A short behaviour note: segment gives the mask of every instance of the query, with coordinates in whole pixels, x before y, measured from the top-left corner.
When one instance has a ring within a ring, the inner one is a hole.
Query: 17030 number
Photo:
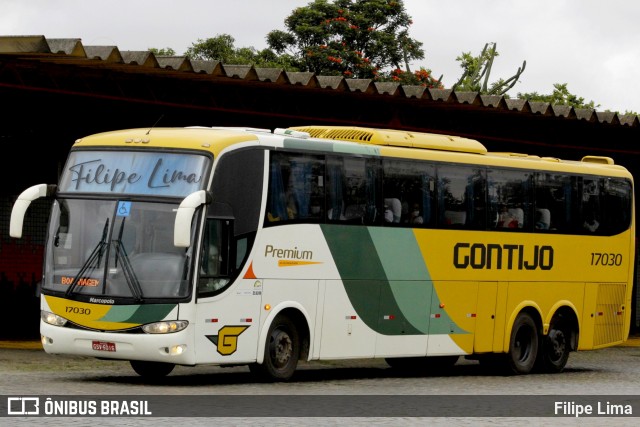
[[[623,258],[622,254],[618,253],[591,253],[591,265],[596,266],[619,266],[622,264]]]
[[[66,306],[66,312],[69,313],[79,314],[90,315],[92,309],[88,308]]]

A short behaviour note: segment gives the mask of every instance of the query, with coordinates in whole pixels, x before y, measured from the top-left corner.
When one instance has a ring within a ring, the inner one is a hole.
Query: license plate
[[[116,352],[116,347],[115,343],[109,342],[98,341],[94,341],[93,340],[92,345],[93,350],[100,351]]]

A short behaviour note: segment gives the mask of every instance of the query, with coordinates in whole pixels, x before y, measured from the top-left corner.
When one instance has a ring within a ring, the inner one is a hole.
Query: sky
[[[537,92],[541,94],[551,94],[554,83],[566,83],[569,92],[595,103],[597,111],[640,112],[640,0],[404,0],[406,10],[413,20],[409,35],[423,44],[425,59],[411,64],[414,70],[422,67],[431,69],[435,76],[443,75],[443,84],[448,88],[457,81],[462,72],[457,57],[466,51],[478,56],[487,42],[495,42],[499,53],[493,64],[490,80],[509,79],[526,60],[526,67],[518,82],[507,94],[513,98],[519,93]],[[229,34],[235,38],[235,47],[266,48],[266,34],[273,29],[285,30],[284,19],[297,7],[308,5],[310,0],[0,0],[0,35],[42,35],[48,38],[79,38],[84,45],[115,45],[121,50],[147,50],[151,48],[171,48],[182,55],[193,43],[222,34]]]

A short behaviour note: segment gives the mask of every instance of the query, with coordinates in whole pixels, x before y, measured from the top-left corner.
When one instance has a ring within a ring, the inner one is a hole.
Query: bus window
[[[225,287],[230,282],[229,267],[229,221],[225,220],[208,218],[206,222],[202,250],[200,258],[200,276],[198,284],[198,295],[202,297],[213,294]]]
[[[324,163],[321,157],[301,154],[281,153],[272,153],[270,164],[270,174],[266,224],[281,221],[319,222],[323,218],[324,204]]]
[[[377,160],[354,157],[338,157],[328,156],[327,161],[327,217],[329,221],[334,221],[369,225],[381,222],[382,214],[382,200],[379,200],[378,165]]]
[[[631,223],[632,201],[633,190],[630,181],[625,179],[613,178],[603,178],[603,190],[601,206],[602,205],[600,222],[602,227],[601,233],[611,235],[620,233],[628,229]]]
[[[573,219],[580,212],[577,187],[578,177],[567,174],[560,174],[548,172],[540,172],[536,174],[535,197],[535,207],[537,217],[535,221],[537,230],[549,230],[562,233],[570,233],[578,231],[578,227],[582,227],[582,223],[578,224]],[[542,219],[543,215],[547,217],[544,221]]]
[[[582,215],[580,219],[582,226],[582,231],[587,234],[599,234],[604,230],[600,226],[600,221],[602,221],[601,203],[602,185],[602,180],[596,177],[585,177],[582,181]]]
[[[475,229],[486,229],[486,182],[484,170],[476,167],[461,165],[447,165],[438,167],[438,176],[439,184],[438,188],[439,212],[440,224],[446,227],[468,228]]]
[[[391,214],[385,222],[393,224],[399,223],[414,227],[423,227],[435,225],[435,165],[426,162],[422,162],[392,159],[383,159],[383,175],[384,179],[383,194],[385,204],[390,210]]]
[[[488,218],[489,222],[489,228],[501,230],[531,230],[531,182],[532,174],[528,171],[523,171],[499,169],[495,168],[488,171],[488,188],[489,210]]]

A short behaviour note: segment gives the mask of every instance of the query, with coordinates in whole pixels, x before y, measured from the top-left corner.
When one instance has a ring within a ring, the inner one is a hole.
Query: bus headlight
[[[146,333],[151,334],[161,334],[172,333],[180,331],[184,329],[188,326],[188,321],[182,320],[178,320],[176,321],[166,321],[158,322],[147,324],[142,326],[142,330]]]
[[[67,323],[67,319],[64,318],[53,313],[47,311],[41,310],[41,319],[46,323],[57,326],[63,326]]]

